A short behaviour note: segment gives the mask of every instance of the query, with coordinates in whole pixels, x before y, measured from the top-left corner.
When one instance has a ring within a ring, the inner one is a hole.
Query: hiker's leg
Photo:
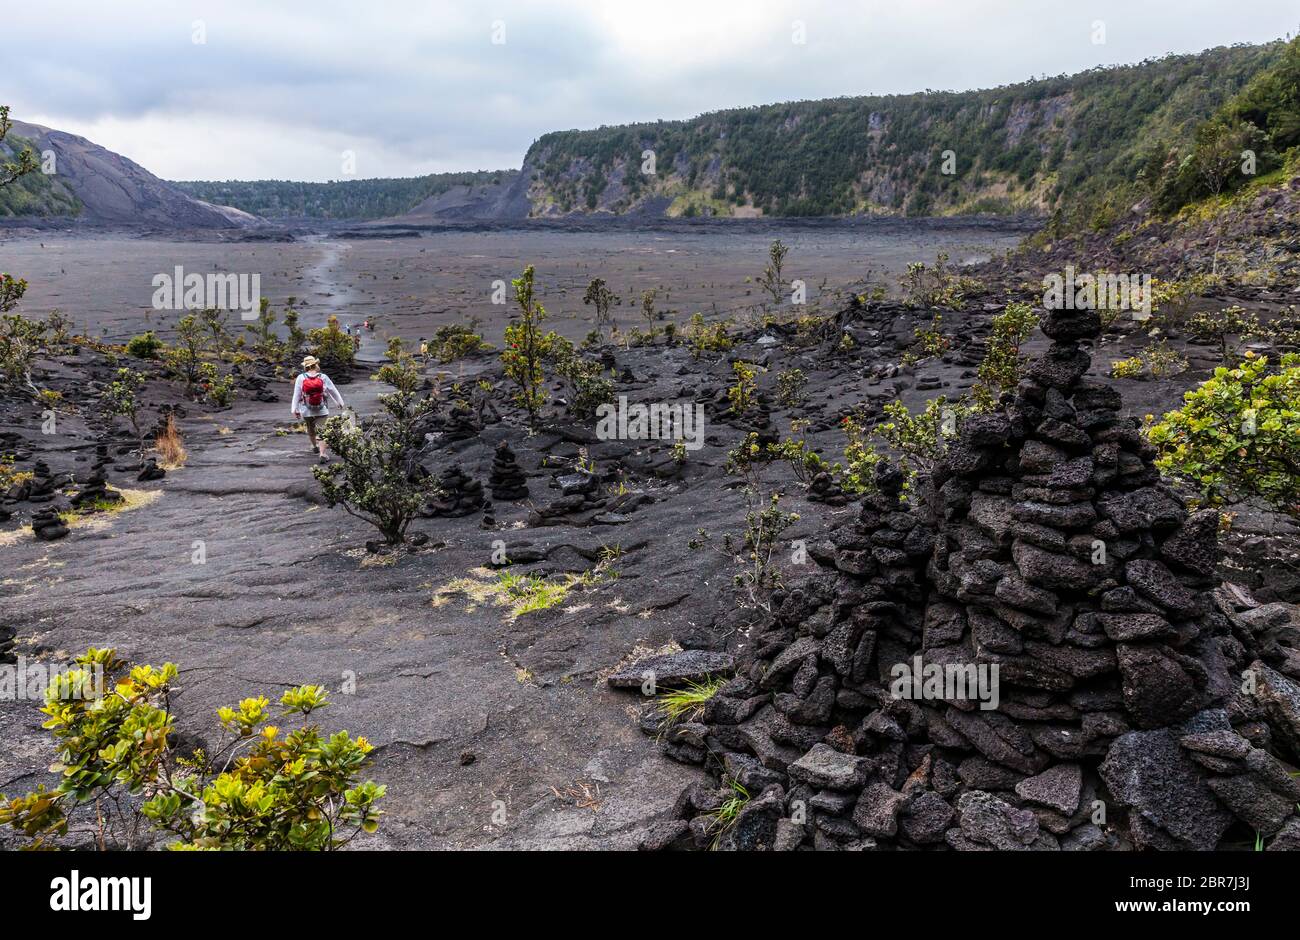
[[[305,425],[310,444],[313,450],[319,451],[320,448],[317,440],[316,431],[316,418],[308,415],[305,419]]]
[[[322,460],[324,460],[327,446],[322,436],[318,433],[313,433],[313,442],[316,446]],[[323,420],[319,418],[313,418],[313,425]],[[315,432],[315,426],[312,430]]]

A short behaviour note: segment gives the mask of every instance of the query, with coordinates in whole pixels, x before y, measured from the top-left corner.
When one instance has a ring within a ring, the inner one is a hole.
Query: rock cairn
[[[57,482],[48,465],[42,460],[37,460],[33,468],[33,477],[25,484],[26,489],[24,494],[19,498],[35,503],[49,502],[57,496],[56,486]]]
[[[1091,360],[1082,345],[1101,331],[1096,313],[1051,310],[1042,327],[1053,342],[998,412],[970,417],[912,506],[901,501],[902,474],[883,463],[858,518],[809,551],[824,571],[774,598],[773,613],[757,624],[736,660],[735,672],[694,721],[652,726],[675,759],[706,764],[721,786],[694,785],[681,794],[673,817],[651,830],[644,847],[865,849],[889,846],[988,850],[1205,849],[1264,836],[1272,848],[1300,848],[1299,784],[1291,765],[1300,760],[1300,629],[1254,624],[1213,593],[1218,516],[1212,509],[1191,514],[1160,480],[1136,421],[1120,417],[1121,396],[1112,388],[1082,380]],[[732,826],[720,827],[715,814],[735,781],[751,796]],[[1240,671],[1253,678],[1254,691],[1243,691]]]
[[[533,505],[527,519],[528,528],[562,525],[578,527],[623,524],[632,513],[653,499],[647,494],[628,491],[620,494],[608,492],[601,487],[601,478],[594,473],[582,469],[556,475],[553,485],[560,489],[561,495],[544,506]]]
[[[470,477],[456,464],[452,464],[438,477],[442,495],[430,501],[422,514],[425,518],[455,518],[471,514],[482,508],[484,503],[483,486],[481,482]]]
[[[236,364],[232,370],[237,386],[245,392],[245,396],[260,402],[270,403],[279,402],[279,397],[273,389],[274,377],[264,375],[253,369]]]
[[[816,502],[835,507],[846,506],[850,500],[833,476],[828,471],[821,471],[815,475],[809,483],[807,493],[807,499],[811,502]]]
[[[94,468],[72,499],[73,506],[79,510],[84,510],[100,508],[106,504],[116,504],[123,500],[122,494],[114,490],[108,489],[105,470],[102,465]]]
[[[35,537],[42,541],[53,541],[63,537],[69,533],[69,529],[62,521],[56,509],[48,507],[37,511],[32,517],[31,524]]]
[[[446,416],[436,418],[434,424],[442,432],[444,442],[453,442],[472,439],[478,436],[482,431],[482,425],[468,406],[458,403],[453,403],[450,407]]]
[[[11,454],[16,462],[28,460],[31,456],[31,450],[30,445],[23,435],[17,432],[0,432],[0,446],[6,454]]]
[[[527,476],[517,462],[517,457],[504,439],[496,448],[489,475],[489,484],[492,498],[499,501],[519,501],[528,498]]]

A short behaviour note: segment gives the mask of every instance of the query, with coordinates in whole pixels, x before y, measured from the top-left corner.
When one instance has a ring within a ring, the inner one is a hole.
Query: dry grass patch
[[[158,456],[159,464],[163,469],[170,471],[184,467],[188,456],[187,451],[183,443],[183,437],[175,421],[174,416],[169,415],[165,426],[162,432],[158,434],[155,440],[155,450]]]

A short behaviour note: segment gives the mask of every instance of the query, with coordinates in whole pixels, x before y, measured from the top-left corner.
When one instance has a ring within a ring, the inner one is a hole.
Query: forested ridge
[[[534,167],[533,202],[541,211],[624,211],[651,195],[671,198],[670,214],[731,214],[738,206],[780,216],[843,215],[867,211],[920,215],[971,212],[1049,211],[1068,205],[1092,204],[1117,190],[1133,187],[1143,167],[1173,148],[1192,144],[1198,127],[1283,55],[1283,43],[1226,47],[985,90],[832,99],[760,106],[717,112],[684,121],[668,121],[546,134],[531,147],[524,165]],[[654,151],[655,175],[641,172],[646,150]]]
[[[268,218],[363,219],[385,218],[406,212],[428,197],[441,194],[454,187],[492,185],[500,183],[506,171],[474,171],[436,174],[410,178],[382,178],[320,182],[297,182],[270,180],[248,181],[186,181],[174,183],[191,196],[212,203],[231,206]]]

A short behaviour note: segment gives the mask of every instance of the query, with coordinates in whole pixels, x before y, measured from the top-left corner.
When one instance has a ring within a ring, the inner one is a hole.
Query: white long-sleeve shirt
[[[300,373],[296,379],[293,394],[291,400],[291,414],[295,416],[310,406],[302,398],[302,385],[308,373]],[[317,374],[324,380],[324,389],[325,397],[323,402],[327,407],[331,396],[340,408],[346,407],[337,388],[328,376],[322,372]]]

